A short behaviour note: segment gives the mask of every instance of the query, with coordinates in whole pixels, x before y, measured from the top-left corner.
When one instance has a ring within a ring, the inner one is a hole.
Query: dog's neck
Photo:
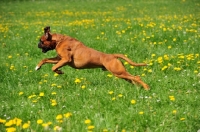
[[[68,38],[70,37],[68,36],[67,36],[59,34],[52,34],[52,40],[56,41],[56,46],[60,44],[62,42]]]

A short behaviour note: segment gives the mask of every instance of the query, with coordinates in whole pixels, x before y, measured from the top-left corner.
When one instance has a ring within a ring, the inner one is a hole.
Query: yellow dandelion
[[[44,92],[40,92],[39,96],[42,97],[44,96]]]
[[[60,74],[55,73],[54,76],[56,77]]]
[[[59,126],[55,126],[54,129],[54,131],[61,131],[62,129],[63,128]]]
[[[184,121],[186,119],[184,118],[180,118],[181,121]]]
[[[64,117],[60,114],[56,116],[56,120],[60,120]]]
[[[169,66],[164,66],[161,70],[163,71],[167,69],[168,67]]]
[[[112,101],[116,100],[115,96],[114,98],[113,96]]]
[[[52,106],[56,106],[57,104],[56,100],[51,100],[51,104]]]
[[[182,69],[179,67],[175,67],[174,70],[176,71],[180,71]]]
[[[142,115],[145,113],[142,111],[140,111],[139,114]]]
[[[122,132],[126,132],[125,128],[124,130],[123,128]]]
[[[77,84],[77,83],[81,83],[81,80],[77,78],[76,78],[74,82]]]
[[[146,76],[144,72],[141,76],[144,76],[142,77]]]
[[[178,112],[175,110],[173,110],[172,113],[175,114]]]
[[[151,56],[152,58],[156,56],[156,54],[152,54]]]
[[[90,124],[91,122],[91,120],[90,119],[86,119],[85,122],[85,124]]]
[[[54,83],[50,85],[53,87],[57,85],[57,84]]]
[[[10,59],[13,57],[10,55],[7,57]]]
[[[95,128],[95,126],[91,125],[89,127],[88,125],[88,130],[91,130]]]
[[[172,47],[173,46],[168,46],[168,49],[171,49]]]
[[[106,75],[109,77],[110,77],[114,76],[111,74]]]
[[[124,62],[124,65],[128,65],[129,63],[128,62]]]
[[[110,95],[114,93],[113,91],[110,91],[108,92]]]
[[[0,123],[4,123],[2,124],[6,123],[6,120],[0,118]]]
[[[57,88],[62,88],[62,86],[58,85]]]
[[[22,122],[22,120],[18,118],[14,118],[13,120],[15,125],[16,123],[16,126],[20,126]]]
[[[58,94],[55,92],[50,93],[53,95],[54,95]]]
[[[8,127],[10,128],[6,128],[6,132],[15,132],[16,130],[16,128],[12,127]]]
[[[19,96],[25,94],[23,92],[19,92]]]
[[[37,124],[42,124],[43,122],[43,120],[42,119],[38,119],[37,122]]]
[[[72,113],[69,112],[63,115],[65,116],[63,117],[68,118],[72,116]]]
[[[6,125],[4,126],[9,127],[13,125],[13,120],[10,120],[4,124]]]
[[[136,100],[131,100],[131,104],[136,104]]]
[[[87,87],[84,85],[82,85],[81,88],[84,89]]]
[[[24,123],[22,127],[24,129],[26,129],[30,127],[30,123]]]
[[[108,129],[103,129],[103,132],[108,132]]]
[[[120,97],[120,98],[124,96],[121,94],[119,94],[118,97]]]
[[[48,123],[44,123],[41,125],[45,128],[48,128],[49,124]]]
[[[175,97],[173,96],[169,96],[169,98],[171,101],[175,101]]]

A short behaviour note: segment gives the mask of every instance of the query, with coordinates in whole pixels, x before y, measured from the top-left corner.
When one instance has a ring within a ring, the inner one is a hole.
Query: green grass
[[[170,131],[177,132],[197,132],[200,128],[200,58],[199,54],[200,50],[200,2],[196,0],[150,0],[146,1],[140,0],[126,1],[122,0],[108,1],[89,0],[85,1],[39,1],[0,1],[0,8],[0,89],[0,131],[38,131],[51,131],[58,130],[73,132],[91,131],[98,132],[110,132],[114,131],[141,132],[166,132]],[[124,65],[130,73],[134,75],[140,75],[145,82],[150,85],[151,90],[146,91],[141,87],[135,86],[121,79],[107,76],[111,73],[100,69],[78,70],[65,66],[62,69],[66,74],[57,76],[51,70],[52,65],[44,65],[39,71],[35,71],[34,68],[40,60],[49,57],[53,57],[56,55],[55,51],[50,51],[44,54],[37,47],[38,39],[43,33],[43,28],[48,25],[52,27],[50,31],[68,35],[78,39],[88,46],[106,53],[120,53],[125,54],[131,59],[136,62],[145,62],[151,64],[147,67],[139,67],[131,68],[129,64]],[[79,79],[79,83],[74,82]],[[86,120],[91,123],[85,123]],[[64,116],[67,112],[68,116]]]

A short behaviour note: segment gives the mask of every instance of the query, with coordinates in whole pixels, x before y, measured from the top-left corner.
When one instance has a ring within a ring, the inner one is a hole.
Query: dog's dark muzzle
[[[38,44],[38,48],[42,48],[42,43],[40,41]]]
[[[42,44],[42,42],[39,42],[38,44],[38,48],[41,48],[43,53],[46,53],[49,49]]]

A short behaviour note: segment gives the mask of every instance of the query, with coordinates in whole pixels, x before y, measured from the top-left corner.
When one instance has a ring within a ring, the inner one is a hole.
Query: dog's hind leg
[[[122,78],[134,84],[139,84],[143,86],[145,90],[148,90],[149,88],[149,86],[141,80],[139,76],[134,76],[127,72],[125,68],[121,62],[121,61],[118,60],[118,59],[114,59],[112,60],[108,62],[108,61],[104,64],[105,68],[109,71],[114,75],[117,77]]]
[[[132,83],[137,85],[138,84],[142,85],[145,90],[149,90],[149,86],[141,80],[139,76],[134,76],[126,72],[125,73],[119,74],[113,74],[117,77],[122,78],[126,80],[130,80]]]

